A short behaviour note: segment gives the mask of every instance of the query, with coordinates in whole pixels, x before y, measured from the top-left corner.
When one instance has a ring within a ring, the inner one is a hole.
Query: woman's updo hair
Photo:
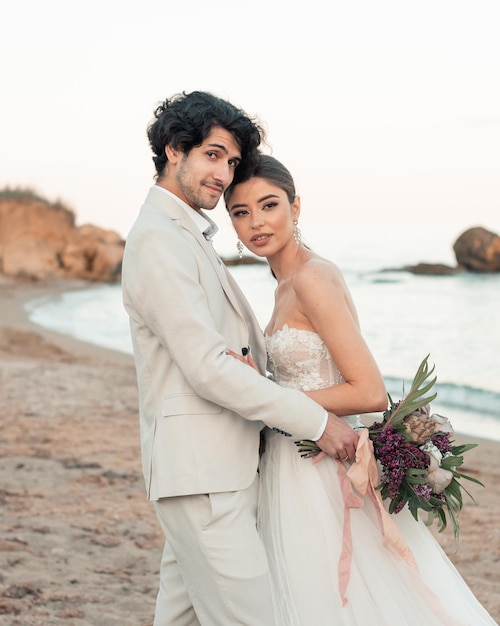
[[[296,193],[294,181],[289,171],[280,161],[269,155],[260,154],[253,168],[243,172],[239,172],[239,168],[236,169],[233,181],[224,192],[224,199],[227,207],[230,201],[233,191],[237,185],[255,177],[261,178],[273,183],[285,192],[290,203],[293,203]]]

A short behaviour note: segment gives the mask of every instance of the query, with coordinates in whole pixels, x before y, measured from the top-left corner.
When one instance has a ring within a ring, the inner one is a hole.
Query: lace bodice
[[[276,381],[280,386],[291,387],[305,391],[320,389],[344,382],[343,378],[324,343],[318,334],[308,330],[292,328],[286,325],[281,329],[275,332],[270,336],[265,337],[266,347],[269,361],[268,366]]]

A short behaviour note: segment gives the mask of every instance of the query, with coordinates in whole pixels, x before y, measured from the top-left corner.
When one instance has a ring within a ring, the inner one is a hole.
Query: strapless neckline
[[[319,334],[315,331],[307,329],[302,329],[291,327],[287,324],[283,324],[285,325],[279,329],[275,330],[272,334],[265,333],[265,337],[269,339],[272,338],[281,333],[289,332],[302,333],[307,333],[319,337]]]

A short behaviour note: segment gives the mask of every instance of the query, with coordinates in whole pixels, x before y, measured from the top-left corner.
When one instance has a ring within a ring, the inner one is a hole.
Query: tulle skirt
[[[361,509],[351,509],[352,560],[346,596],[347,602],[343,605],[339,585],[338,563],[342,548],[344,517],[344,507],[339,478],[339,463],[329,457],[313,465],[312,460],[301,458],[292,440],[268,430],[266,449],[261,462],[258,524],[269,558],[277,626],[423,626],[479,626],[496,624],[476,598],[423,522],[416,522],[407,509],[393,516],[414,556],[417,567],[411,566],[388,548],[383,539],[375,509],[369,499],[365,498]]]

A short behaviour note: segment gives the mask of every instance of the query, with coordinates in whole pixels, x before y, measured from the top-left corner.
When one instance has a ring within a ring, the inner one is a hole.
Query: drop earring
[[[302,237],[301,232],[298,226],[298,221],[294,219],[293,225],[294,223],[293,237],[298,246],[300,246],[302,241]]]
[[[236,246],[237,248],[239,258],[241,259],[243,258],[243,254],[244,248],[242,243],[238,238]]]

